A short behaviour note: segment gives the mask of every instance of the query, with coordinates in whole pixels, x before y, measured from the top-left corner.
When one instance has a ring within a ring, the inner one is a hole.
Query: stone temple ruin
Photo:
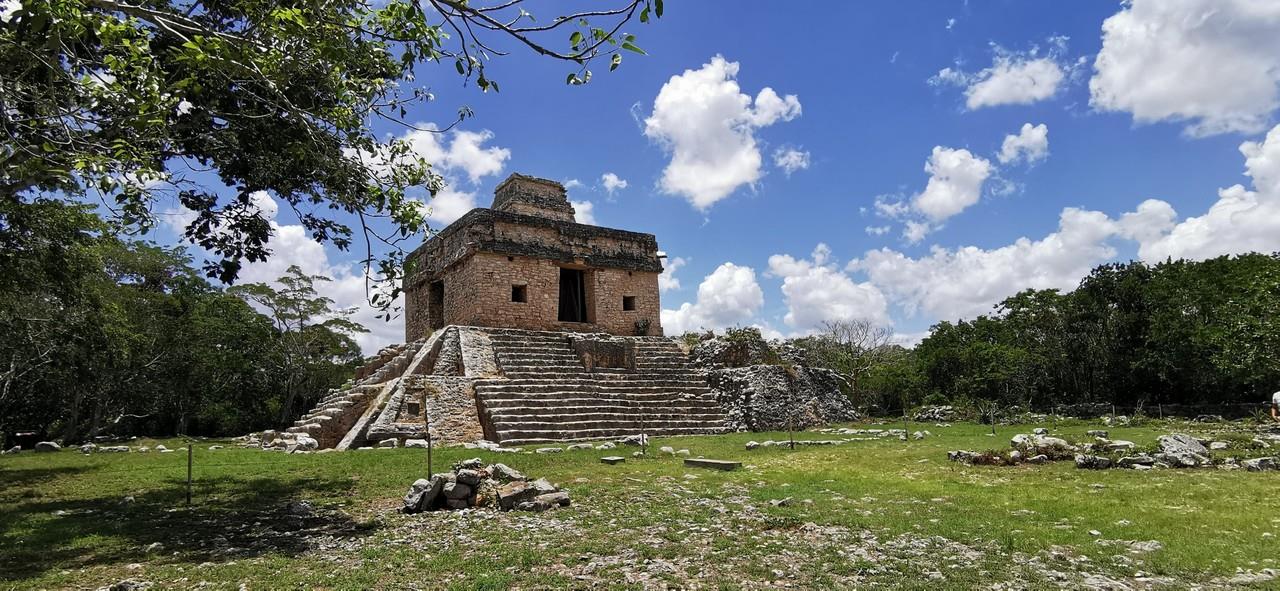
[[[663,262],[654,235],[576,223],[564,187],[556,182],[516,174],[497,186],[492,207],[474,209],[432,237],[406,259],[405,345],[387,348],[357,373],[353,385],[331,393],[284,434],[264,434],[263,445],[348,449],[370,445],[395,446],[430,435],[440,443],[468,442],[483,439],[505,445],[646,435],[712,434],[780,423],[752,420],[748,415],[755,408],[831,408],[795,398],[789,388],[835,383],[829,380],[815,382],[802,370],[763,372],[693,364],[681,342],[662,336],[658,282]],[[816,420],[849,420],[853,410],[837,386],[821,396],[842,398],[841,413],[819,412]],[[767,374],[776,382],[755,387],[751,376]],[[736,380],[722,374],[739,370],[751,372]]]

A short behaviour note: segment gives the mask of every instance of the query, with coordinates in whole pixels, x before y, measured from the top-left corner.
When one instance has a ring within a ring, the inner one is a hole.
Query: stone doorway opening
[[[443,281],[435,281],[430,283],[429,288],[428,313],[428,327],[431,332],[439,329],[444,328],[444,303],[445,287]]]
[[[558,320],[564,322],[584,323],[589,322],[586,282],[586,272],[576,269],[560,268]]]

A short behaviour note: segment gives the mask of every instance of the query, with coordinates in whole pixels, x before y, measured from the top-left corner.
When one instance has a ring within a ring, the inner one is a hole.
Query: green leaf
[[[570,42],[572,46],[576,48],[580,44],[582,43],[584,37],[580,31],[574,31],[570,36]]]
[[[658,18],[661,18],[663,15],[663,0],[655,0],[655,13]]]
[[[647,55],[647,53],[643,50],[637,46],[629,42],[624,42],[621,47],[624,49],[643,55]]]
[[[460,74],[465,74],[465,69],[461,60],[460,59],[455,61],[456,70]]]
[[[610,66],[610,71],[616,70],[616,68],[622,63],[622,58],[621,54],[615,53],[612,58]]]
[[[647,5],[640,13],[639,19],[641,23],[647,23],[649,20],[649,9]]]

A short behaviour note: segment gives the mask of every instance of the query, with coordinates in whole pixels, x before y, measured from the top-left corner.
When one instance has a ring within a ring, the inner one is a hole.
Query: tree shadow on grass
[[[151,561],[179,563],[218,562],[270,554],[296,556],[314,549],[331,547],[372,534],[378,525],[357,522],[344,512],[319,504],[305,509],[291,504],[291,500],[338,497],[349,491],[350,479],[279,476],[244,478],[229,476],[201,480],[193,506],[186,506],[185,479],[174,478],[163,480],[163,488],[125,498],[115,496],[59,501],[9,503],[0,508],[0,582],[33,578],[50,570]],[[18,471],[5,471],[6,476],[17,475],[29,482],[40,481],[41,475],[20,475]]]

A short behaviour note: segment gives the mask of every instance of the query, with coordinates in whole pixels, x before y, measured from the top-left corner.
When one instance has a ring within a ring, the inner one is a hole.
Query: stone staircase
[[[625,337],[635,344],[635,369],[597,368],[589,372],[574,350],[566,333],[487,328],[498,364],[506,379],[484,379],[475,381],[475,392],[486,437],[508,445],[587,439],[613,438],[641,433],[658,436],[724,433],[729,428],[724,414],[703,375],[689,367],[686,356],[673,341],[660,337]]]
[[[424,343],[418,342],[401,346],[394,355],[371,362],[377,366],[364,372],[367,376],[359,380],[350,388],[333,390],[311,410],[287,429],[287,433],[306,433],[317,440],[321,449],[334,448],[356,424],[383,390],[386,382],[402,375]]]

